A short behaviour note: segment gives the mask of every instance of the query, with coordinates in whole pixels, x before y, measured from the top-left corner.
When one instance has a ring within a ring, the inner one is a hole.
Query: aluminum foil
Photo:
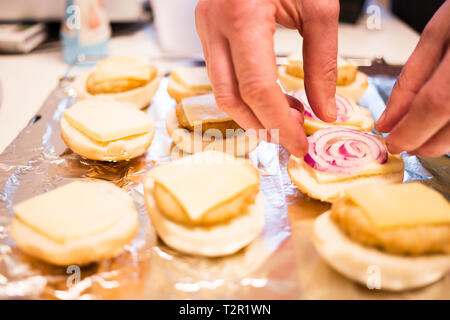
[[[75,102],[70,84],[63,83],[52,92],[36,116],[0,156],[0,298],[93,299],[244,299],[355,298],[448,298],[450,293],[450,276],[430,287],[412,292],[397,294],[371,291],[340,276],[320,260],[311,242],[312,221],[319,214],[329,209],[329,205],[305,197],[292,185],[286,171],[286,165],[289,155],[281,146],[263,142],[250,154],[250,158],[261,173],[261,190],[267,199],[264,210],[265,226],[259,237],[246,248],[232,256],[211,259],[185,255],[170,249],[158,239],[149,219],[144,205],[142,182],[146,172],[159,163],[169,161],[174,147],[165,129],[164,116],[176,104],[166,93],[167,79],[164,79],[148,111],[155,124],[156,135],[151,146],[143,156],[127,162],[107,163],[83,159],[65,146],[60,136],[59,122],[64,110]],[[116,258],[84,266],[55,267],[31,258],[20,252],[8,234],[8,227],[13,215],[14,204],[77,179],[100,179],[110,181],[127,190],[134,200],[139,213],[140,227],[138,235]],[[449,186],[449,158],[438,159],[436,163],[405,155],[406,180],[423,180],[448,196]],[[384,108],[384,102],[371,80],[368,91],[360,102],[371,110],[376,119]]]

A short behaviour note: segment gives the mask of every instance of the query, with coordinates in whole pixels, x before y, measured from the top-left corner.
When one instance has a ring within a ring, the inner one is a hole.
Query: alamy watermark
[[[226,129],[224,134],[221,130],[215,128],[211,128],[203,132],[201,122],[194,124],[194,130],[191,131],[184,128],[179,128],[173,131],[172,137],[176,144],[183,147],[171,149],[171,159],[174,160],[180,157],[180,152],[184,150],[183,155],[195,154],[200,152],[209,151],[217,151],[231,155],[245,156],[261,141],[267,141],[275,144],[279,144],[279,129],[251,129],[245,130],[241,128],[235,129]],[[228,161],[237,161],[240,159],[227,157]],[[208,164],[211,161],[207,160]]]
[[[381,9],[379,5],[374,4],[367,6],[366,13],[367,15],[366,26],[368,30],[381,30]]]
[[[79,30],[81,27],[81,10],[79,6],[77,5],[69,5],[66,9],[66,16],[65,23],[66,27],[70,30]]]
[[[66,284],[67,288],[71,288],[77,284],[81,281],[81,270],[80,266],[76,265],[69,265],[66,270],[66,274],[70,274],[69,275],[66,280]]]
[[[379,266],[375,265],[371,265],[367,268],[366,273],[368,276],[366,281],[366,285],[369,290],[380,289],[381,289],[381,269]]]

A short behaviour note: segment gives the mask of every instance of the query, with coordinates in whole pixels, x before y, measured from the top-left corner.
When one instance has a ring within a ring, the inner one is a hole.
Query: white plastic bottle
[[[108,41],[111,35],[111,30],[106,11],[101,0],[67,0],[64,16],[61,28],[61,37],[63,57],[64,61],[69,64],[74,63],[79,55],[92,56],[105,56],[107,53],[107,47]]]

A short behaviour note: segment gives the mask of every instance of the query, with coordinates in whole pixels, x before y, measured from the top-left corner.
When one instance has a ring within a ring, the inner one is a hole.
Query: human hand
[[[390,133],[386,140],[389,151],[393,153],[404,151],[426,157],[438,157],[450,151],[450,38],[450,1],[446,1],[436,13],[427,25],[416,48],[404,67],[394,87],[386,108],[376,126],[377,130]]]
[[[302,129],[303,117],[301,103],[294,98],[285,96],[276,82],[278,76],[274,49],[273,37],[277,23],[289,28],[297,29],[303,37],[303,55],[305,74],[305,89],[311,106],[320,119],[330,122],[336,120],[335,91],[337,72],[337,40],[339,5],[339,0],[200,0],[196,9],[196,25],[202,44],[208,72],[218,106],[227,113],[244,129],[267,129],[269,135],[271,129],[279,129],[279,142],[287,148],[289,152],[297,156],[303,156],[308,150],[308,142]]]

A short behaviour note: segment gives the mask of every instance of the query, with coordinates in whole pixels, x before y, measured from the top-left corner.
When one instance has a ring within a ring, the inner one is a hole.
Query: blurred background
[[[0,0],[0,153],[4,149],[37,111],[47,96],[74,63],[78,63],[91,57],[122,54],[136,55],[148,60],[167,71],[170,66],[187,60],[202,61],[202,50],[195,30],[194,11],[197,0],[38,0]],[[339,31],[339,53],[373,74],[384,73],[395,76],[416,46],[424,26],[444,0],[341,0],[341,9]],[[278,58],[283,59],[289,54],[301,51],[302,43],[297,31],[278,27],[275,36],[275,50]]]
[[[198,0],[85,0],[1,0],[0,5],[0,52],[21,52],[25,53],[35,50],[42,50],[61,47],[60,37],[61,25],[72,5],[99,7],[106,12],[107,22],[112,28],[112,37],[127,33],[132,33],[146,25],[154,23],[158,33],[158,41],[164,51],[173,53],[196,54],[199,48],[194,45],[187,44],[188,48],[183,48],[177,40],[187,38],[176,34],[190,34],[187,42],[192,41],[197,42],[192,38],[195,33],[193,21],[193,11]],[[383,29],[383,22],[386,18],[386,14],[392,15],[418,33],[422,32],[425,25],[444,0],[375,0],[371,1],[363,0],[340,0],[341,9],[340,20],[342,26],[349,25],[356,27],[364,23],[361,18],[367,20],[368,15],[372,15],[374,23],[380,17],[380,25],[371,27],[377,30]],[[27,31],[25,36],[19,37],[20,31]],[[85,12],[90,15],[96,13],[89,9]],[[166,37],[178,38],[172,41]],[[384,28],[391,28],[388,23]],[[174,47],[171,42],[179,44]],[[371,29],[367,22],[366,28]]]

